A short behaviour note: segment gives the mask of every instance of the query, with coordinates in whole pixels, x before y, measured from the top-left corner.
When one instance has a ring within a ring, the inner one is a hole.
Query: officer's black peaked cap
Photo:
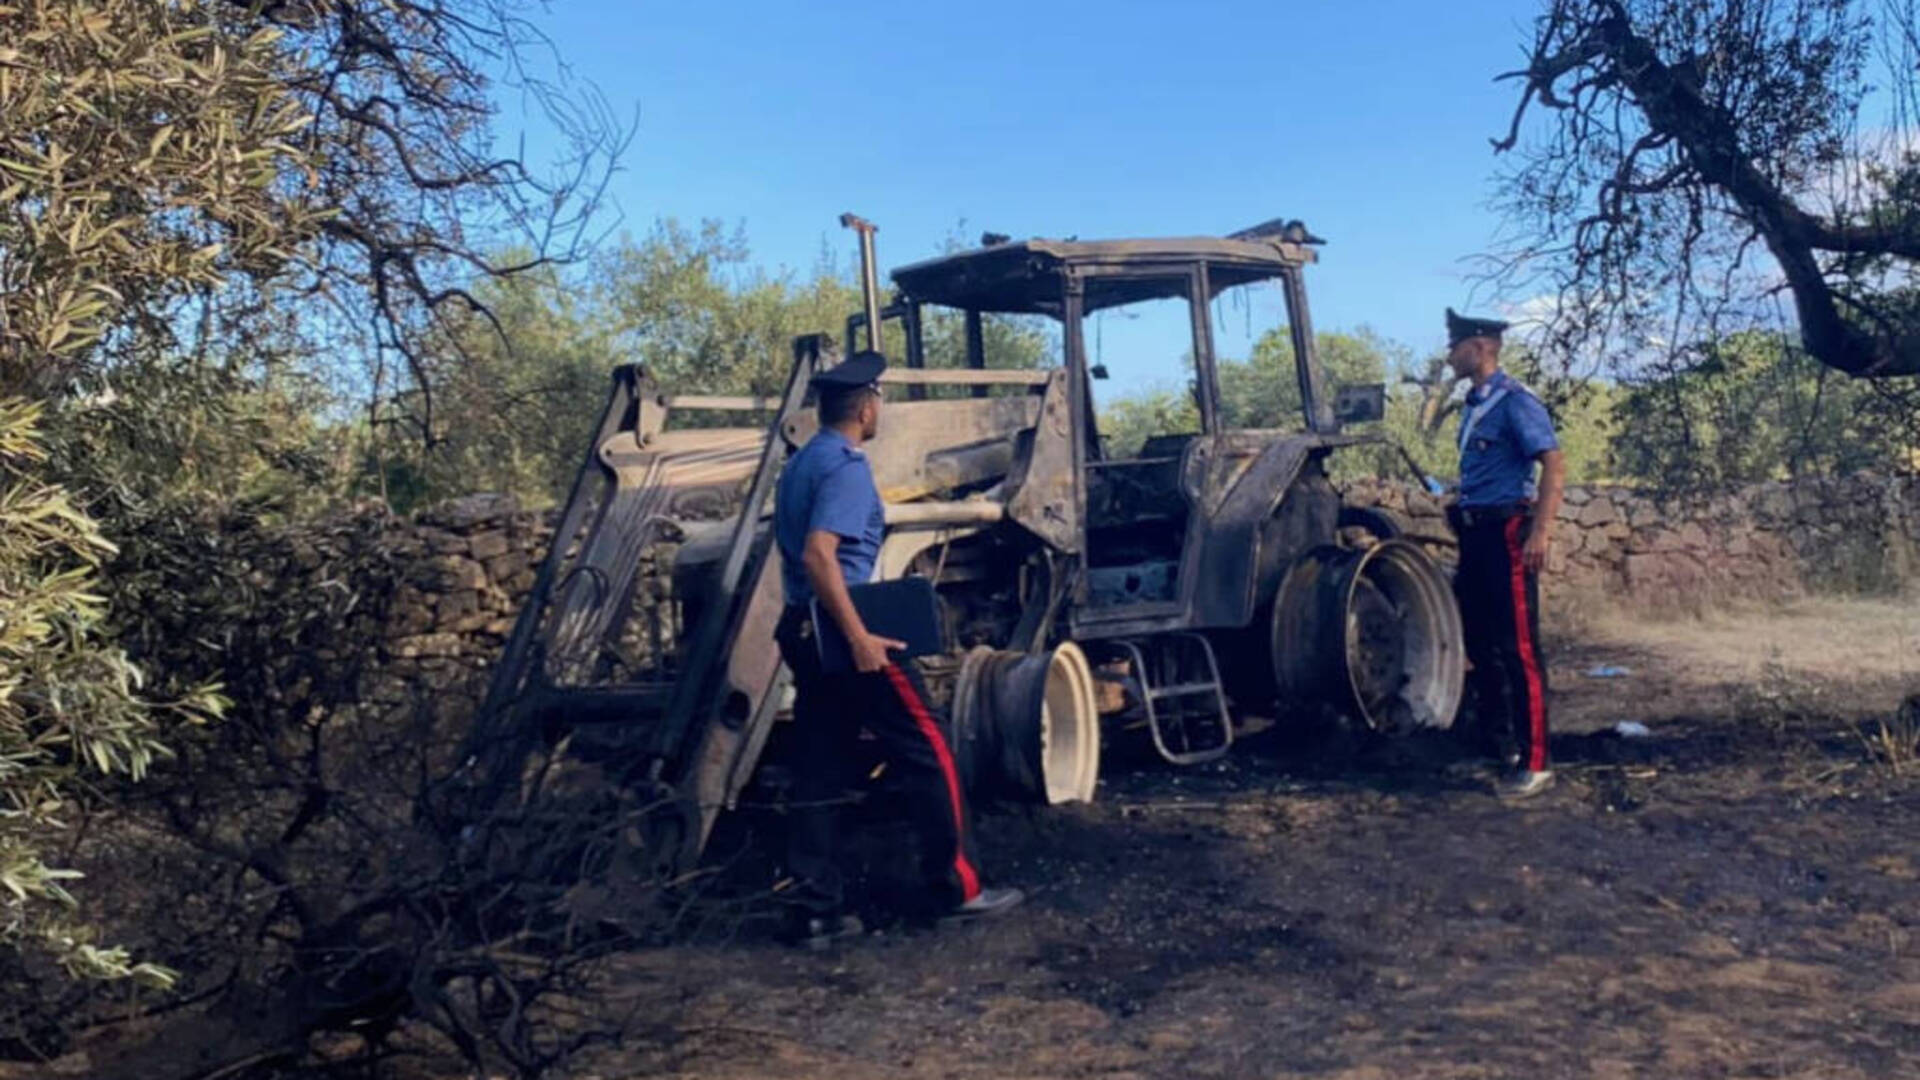
[[[832,394],[870,387],[876,384],[887,366],[887,360],[881,352],[867,350],[856,353],[841,363],[814,376],[811,382],[812,387],[821,393]]]
[[[1462,316],[1449,307],[1446,311],[1446,318],[1449,346],[1456,345],[1466,339],[1479,336],[1499,336],[1508,329],[1510,324],[1499,320]]]

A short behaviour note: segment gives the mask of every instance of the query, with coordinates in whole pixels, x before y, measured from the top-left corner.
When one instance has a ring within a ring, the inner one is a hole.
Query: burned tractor
[[[948,653],[919,661],[945,706],[963,776],[976,795],[1055,803],[1093,798],[1104,731],[1133,730],[1173,764],[1205,762],[1230,749],[1239,713],[1280,717],[1329,708],[1381,733],[1450,726],[1460,698],[1464,665],[1459,618],[1444,574],[1387,514],[1344,506],[1325,468],[1330,455],[1381,439],[1341,428],[1380,417],[1379,388],[1328,393],[1316,361],[1303,275],[1316,256],[1303,229],[1255,230],[1228,238],[1002,241],[899,268],[884,305],[876,288],[871,225],[846,218],[861,234],[867,309],[848,318],[844,341],[896,332],[905,349],[882,381],[892,388],[878,437],[867,446],[888,522],[877,576],[927,576],[943,601]],[[622,367],[547,557],[495,674],[471,750],[504,778],[535,739],[573,738],[621,761],[623,778],[656,808],[649,843],[679,859],[700,849],[714,821],[752,781],[789,696],[771,632],[783,604],[768,512],[781,463],[815,431],[808,381],[839,355],[828,336],[799,338],[780,398],[677,395],[653,383],[643,365]],[[1164,358],[1185,367],[1197,422],[1122,451],[1101,439],[1096,385],[1106,373],[1088,356],[1088,321],[1145,300],[1184,314],[1188,356]],[[1301,414],[1295,427],[1234,430],[1223,406],[1210,307],[1230,288],[1277,294],[1291,341]],[[984,329],[992,319],[1037,319],[1057,331],[1058,362],[1040,369],[990,366]],[[927,326],[964,327],[964,355],[929,364]],[[685,415],[747,417],[741,426],[686,426]]]

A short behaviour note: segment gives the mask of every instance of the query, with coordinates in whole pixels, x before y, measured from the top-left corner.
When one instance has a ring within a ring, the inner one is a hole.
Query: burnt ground
[[[1001,922],[935,931],[896,926],[820,955],[774,945],[755,917],[728,924],[728,937],[623,958],[601,1004],[648,1018],[627,1047],[579,1065],[575,1076],[914,1078],[1167,1077],[1483,1078],[1500,1077],[1885,1077],[1920,1074],[1920,828],[1920,787],[1871,760],[1848,717],[1881,712],[1912,679],[1907,662],[1829,682],[1818,672],[1758,669],[1597,633],[1597,642],[1558,651],[1559,787],[1532,806],[1505,808],[1486,795],[1483,777],[1419,743],[1343,756],[1298,753],[1272,730],[1198,772],[1147,766],[1111,770],[1094,806],[987,815],[981,833],[991,876],[1029,891],[1029,903]],[[1653,735],[1629,740],[1602,730],[1620,718],[1644,721]],[[1628,678],[1596,679],[1580,674],[1600,662],[1632,667]]]
[[[1003,921],[935,931],[895,922],[824,954],[779,946],[752,846],[692,907],[678,945],[617,956],[584,1006],[596,1024],[623,1019],[626,1037],[575,1059],[565,1076],[869,1080],[1201,1077],[1348,1080],[1587,1077],[1866,1079],[1920,1074],[1920,763],[1897,775],[1868,751],[1859,726],[1920,686],[1920,608],[1880,604],[1684,624],[1589,623],[1554,652],[1557,789],[1520,809],[1495,803],[1479,773],[1434,739],[1326,752],[1269,725],[1219,763],[1196,770],[1111,762],[1094,805],[984,814],[980,832],[989,878],[1027,889],[1029,902]],[[439,1079],[475,1075],[404,1032],[380,1076]],[[1644,739],[1611,733],[1621,719],[1647,725]],[[1600,663],[1632,669],[1625,677],[1588,677]]]

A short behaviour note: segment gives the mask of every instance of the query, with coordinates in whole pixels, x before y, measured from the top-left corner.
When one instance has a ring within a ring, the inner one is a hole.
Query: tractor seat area
[[[1090,533],[1119,529],[1130,529],[1162,522],[1178,522],[1183,527],[1189,508],[1180,486],[1181,458],[1175,455],[1087,463],[1087,525]]]
[[[1091,602],[1098,606],[1165,601],[1174,597],[1190,509],[1180,486],[1181,454],[1175,454],[1088,463],[1087,550]]]

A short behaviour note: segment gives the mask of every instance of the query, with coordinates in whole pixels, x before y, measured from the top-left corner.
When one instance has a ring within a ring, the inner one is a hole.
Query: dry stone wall
[[[553,533],[552,515],[524,510],[509,496],[479,495],[455,500],[408,519],[372,507],[310,527],[232,538],[249,578],[259,584],[231,627],[221,628],[226,683],[265,718],[295,719],[311,713],[348,721],[359,715],[393,720],[426,707],[439,724],[471,719]]]
[[[437,719],[471,717],[481,703],[492,667],[499,658],[553,538],[558,511],[527,511],[508,495],[478,494],[449,501],[408,519],[374,509],[279,537],[269,546],[292,554],[254,569],[263,582],[279,575],[287,594],[321,601],[301,605],[298,657],[288,657],[287,671],[317,663],[345,676],[332,682],[334,693],[317,698],[305,692],[317,679],[298,685],[281,705],[384,715],[420,707],[425,701]],[[676,546],[665,540],[643,554],[633,596],[634,612],[615,661],[637,666],[648,664],[655,644],[643,632],[671,594],[666,565]],[[283,673],[270,684],[284,687],[291,679]]]
[[[523,598],[528,594],[553,532],[552,515],[523,510],[508,496],[475,495],[445,503],[412,520],[393,518],[383,524],[389,549],[401,569],[384,619],[372,627],[372,635],[351,645],[378,650],[373,664],[380,674],[371,688],[377,705],[401,705],[421,686],[452,698],[450,706],[473,710],[484,691],[484,678],[504,646]]]
[[[332,601],[324,617],[305,617],[271,664],[286,663],[286,675],[264,679],[284,707],[302,708],[325,671],[358,672],[319,706],[385,713],[432,698],[436,714],[471,715],[552,536],[553,515],[522,509],[508,496],[477,495],[449,502],[410,520],[369,512],[287,536],[274,546],[287,554],[253,569],[259,605],[272,605],[276,589]],[[1703,499],[1663,502],[1646,493],[1615,487],[1575,487],[1566,494],[1548,589],[1559,600],[1598,593],[1643,608],[1694,606],[1734,597],[1778,598],[1831,589],[1888,591],[1913,584],[1920,568],[1920,478],[1863,475],[1834,480],[1765,485]],[[1386,507],[1407,519],[1416,534],[1447,537],[1441,504],[1415,487],[1365,480],[1346,488],[1349,502]],[[662,598],[666,583],[642,586]]]
[[[1559,517],[1548,588],[1559,594],[1605,594],[1645,608],[1693,607],[1730,598],[1781,598],[1811,591],[1890,592],[1912,585],[1920,566],[1920,477],[1863,475],[1765,484],[1707,496],[1662,498],[1625,487],[1579,486],[1568,489]],[[1407,519],[1417,534],[1447,536],[1441,502],[1409,484],[1372,480],[1354,483],[1344,492],[1351,503],[1386,507]]]

